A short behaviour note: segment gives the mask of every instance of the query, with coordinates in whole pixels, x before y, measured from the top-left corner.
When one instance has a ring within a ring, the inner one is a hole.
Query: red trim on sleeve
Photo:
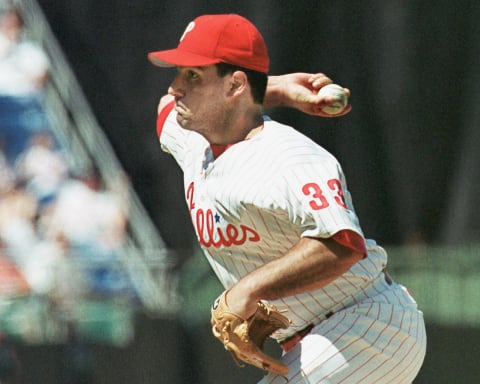
[[[171,112],[175,105],[175,101],[173,100],[165,106],[160,112],[157,117],[157,136],[160,137],[163,127],[168,116],[170,112]]]
[[[366,246],[364,238],[357,233],[353,231],[349,230],[342,230],[333,235],[332,238],[338,243],[353,250],[363,254],[366,256],[367,252]]]

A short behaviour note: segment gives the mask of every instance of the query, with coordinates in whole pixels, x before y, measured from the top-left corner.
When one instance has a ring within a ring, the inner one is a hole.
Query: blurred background
[[[448,1],[367,0],[356,1],[226,1],[192,1],[0,0],[0,383],[12,383],[254,383],[262,374],[253,368],[239,368],[210,333],[209,305],[222,290],[197,248],[185,203],[180,172],[172,158],[161,152],[155,132],[156,108],[175,71],[153,67],[145,58],[150,51],[175,47],[188,22],[200,14],[238,12],[251,20],[264,35],[271,58],[271,75],[292,72],[322,72],[351,90],[352,113],[339,119],[319,119],[286,108],[267,111],[273,118],[292,125],[332,152],[342,163],[365,234],[385,246],[390,254],[390,274],[413,292],[425,314],[429,339],[427,357],[416,383],[477,383],[480,372],[476,357],[480,356],[480,126],[480,2],[472,0]]]

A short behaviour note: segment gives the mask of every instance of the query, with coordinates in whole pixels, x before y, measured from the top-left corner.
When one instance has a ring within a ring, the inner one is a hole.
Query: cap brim
[[[221,62],[218,58],[211,58],[176,49],[169,50],[159,51],[149,53],[148,56],[149,61],[153,64],[160,67],[187,66],[202,66],[214,64]]]

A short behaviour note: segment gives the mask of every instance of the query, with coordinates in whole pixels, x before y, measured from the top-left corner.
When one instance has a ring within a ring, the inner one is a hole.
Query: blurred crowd
[[[59,144],[49,126],[49,122],[43,108],[42,99],[51,68],[48,57],[39,46],[25,38],[21,13],[13,6],[1,8],[0,3],[0,318],[7,299],[22,297],[35,297],[47,303],[50,309],[66,319],[70,318],[79,300],[85,297],[105,297],[134,295],[127,275],[119,261],[126,237],[128,218],[127,204],[122,191],[107,189],[100,173],[95,168],[79,171],[72,169],[68,154]]]

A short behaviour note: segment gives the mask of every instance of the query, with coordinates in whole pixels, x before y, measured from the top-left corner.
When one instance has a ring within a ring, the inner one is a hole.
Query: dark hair
[[[236,71],[241,71],[246,74],[251,87],[251,92],[255,103],[262,104],[264,100],[268,78],[267,74],[260,72],[248,69],[234,65],[222,62],[216,64],[217,72],[220,77],[224,77],[225,75],[233,73]]]

